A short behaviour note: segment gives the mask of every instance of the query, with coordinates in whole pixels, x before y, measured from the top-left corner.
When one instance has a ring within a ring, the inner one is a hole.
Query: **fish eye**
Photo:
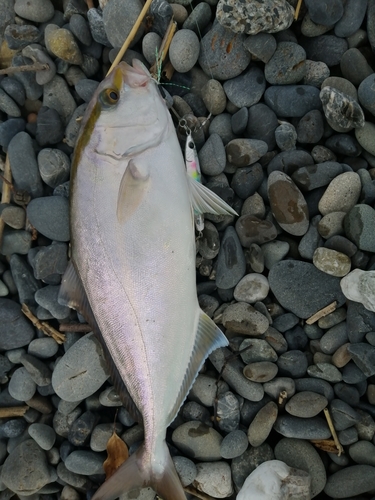
[[[194,143],[190,141],[188,144],[188,146],[190,149],[194,149]]]
[[[117,103],[119,99],[119,95],[117,91],[116,90],[112,88],[108,88],[103,91],[101,95],[101,99],[104,104],[108,106],[113,105]]]

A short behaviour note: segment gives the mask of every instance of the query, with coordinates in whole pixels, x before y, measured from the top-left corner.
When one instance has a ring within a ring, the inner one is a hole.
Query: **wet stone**
[[[223,87],[228,99],[236,106],[240,108],[245,107],[249,107],[259,102],[266,88],[266,84],[263,73],[258,67],[254,66],[246,72],[234,78],[224,82]]]
[[[278,117],[302,117],[308,112],[314,109],[321,109],[321,103],[319,97],[319,90],[315,87],[308,85],[294,85],[280,86],[274,85],[267,88],[264,95],[265,103],[267,105],[275,112]]]
[[[293,23],[293,9],[288,3],[283,0],[272,0],[260,1],[256,0],[251,3],[243,3],[231,0],[219,0],[216,17],[221,25],[237,33],[245,33],[254,35],[260,32],[274,33],[288,28]]]
[[[275,85],[281,85],[294,84],[302,80],[305,75],[306,70],[305,66],[306,54],[303,48],[296,43],[284,41],[279,43],[272,57],[265,65],[265,77],[268,83]]]
[[[246,263],[242,248],[236,232],[233,227],[228,227],[225,232],[221,244],[217,262],[216,281],[217,287],[227,289],[234,287],[244,275],[246,271]]]
[[[268,194],[272,212],[280,226],[286,231],[291,234],[300,236],[306,233],[309,225],[309,220],[307,204],[301,192],[293,182],[291,178],[282,172],[274,171],[268,176]]]
[[[255,216],[251,215],[243,215],[236,222],[235,228],[242,246],[249,248],[254,243],[260,245],[269,241],[274,240],[277,236],[277,231],[275,226],[269,220],[262,220]]]
[[[199,152],[199,161],[202,173],[206,175],[212,176],[217,175],[223,172],[226,164],[226,160],[225,149],[221,137],[217,134],[213,132],[208,138],[204,145]]]
[[[250,107],[248,111],[248,121],[246,131],[248,137],[254,139],[261,140],[267,143],[269,152],[271,151],[276,147],[275,134],[274,136],[275,130],[279,125],[278,119],[275,112],[270,107],[263,103],[259,103]]]
[[[249,304],[244,302],[239,302],[230,305],[226,308],[223,314],[222,322],[225,327],[226,328],[232,331],[240,334],[258,336],[263,334],[267,329],[269,325],[268,319]]]
[[[309,391],[303,391],[296,394],[288,401],[285,408],[288,413],[292,415],[297,417],[308,418],[313,417],[319,414],[328,404],[328,400],[323,396],[317,393]]]
[[[203,38],[201,42],[200,54],[198,62],[205,73],[211,78],[222,80],[233,78],[241,74],[243,70],[247,67],[251,59],[251,55],[242,44],[247,36],[240,34],[233,39],[233,33],[230,29],[225,29],[220,23],[216,23],[208,33]],[[229,43],[232,50],[228,53],[226,49]],[[221,43],[214,43],[219,39]]]
[[[186,456],[198,460],[212,461],[213,460],[220,460],[220,446],[223,439],[219,433],[214,429],[196,421],[191,421],[183,424],[173,431],[172,441]]]

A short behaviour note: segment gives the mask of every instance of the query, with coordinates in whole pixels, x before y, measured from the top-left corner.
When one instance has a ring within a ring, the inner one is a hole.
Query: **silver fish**
[[[111,371],[112,380],[126,407],[143,422],[145,434],[144,444],[97,490],[94,500],[115,498],[132,489],[150,486],[165,500],[186,500],[165,441],[166,429],[174,419],[207,355],[216,348],[227,345],[227,339],[221,331],[199,307],[196,294],[195,261],[194,213],[237,214],[223,200],[187,175],[182,154],[170,115],[154,81],[142,63],[134,59],[132,67],[122,61],[98,87],[87,109],[76,146],[71,179],[71,213],[72,259],[64,277],[60,294],[60,302],[75,308],[84,316],[101,339]]]

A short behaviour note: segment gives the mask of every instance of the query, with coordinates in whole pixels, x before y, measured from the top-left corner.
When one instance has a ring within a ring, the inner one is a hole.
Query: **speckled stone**
[[[234,298],[239,302],[246,302],[250,304],[254,304],[255,302],[264,300],[268,296],[269,287],[267,278],[261,274],[256,273],[252,273],[243,277],[240,281],[236,286],[234,292]]]
[[[198,59],[199,55],[199,38],[193,31],[186,29],[182,29],[177,31],[172,40],[169,50],[169,57],[173,66],[178,72],[183,73],[187,72],[194,66]]]
[[[267,329],[269,325],[268,319],[249,304],[244,302],[240,302],[230,305],[226,308],[223,314],[222,322],[225,327],[232,331],[240,334],[258,336],[263,334]]]
[[[284,0],[269,0],[261,1],[255,0],[250,3],[242,3],[238,1],[228,0],[219,0],[217,8],[216,17],[220,24],[236,33],[245,33],[254,35],[260,32],[275,33],[287,29],[293,22],[294,9]]]
[[[362,128],[365,123],[365,117],[361,107],[356,100],[332,87],[326,86],[320,91],[320,98],[322,102],[325,115],[328,121],[333,123],[342,129],[337,129],[343,132],[355,128]]]
[[[319,203],[319,211],[324,215],[325,215],[331,212],[348,212],[356,203],[359,197],[361,189],[361,183],[359,175],[354,172],[344,172],[331,181],[326,190]]]
[[[280,226],[287,232],[293,235],[300,236],[306,233],[309,226],[309,218],[307,204],[301,192],[294,183],[291,178],[282,172],[274,171],[269,175],[268,182],[268,194],[272,212]]]
[[[320,61],[312,61],[307,59],[305,64],[306,70],[305,76],[302,83],[306,85],[311,85],[320,88],[323,81],[330,75],[330,71],[328,67],[324,62]]]
[[[342,277],[346,275],[350,272],[351,264],[350,258],[346,255],[337,251],[322,247],[320,247],[315,250],[313,257],[313,262],[316,267],[322,271],[328,274],[333,276]]]

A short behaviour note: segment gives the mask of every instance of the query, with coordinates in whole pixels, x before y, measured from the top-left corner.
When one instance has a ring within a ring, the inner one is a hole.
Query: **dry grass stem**
[[[299,16],[299,14],[302,4],[302,0],[298,0],[297,6],[296,7],[294,16],[294,20],[297,20]]]
[[[23,416],[29,408],[29,406],[20,406],[16,407],[10,407],[0,408],[0,418],[19,417]]]
[[[36,328],[42,331],[48,336],[52,337],[59,344],[65,343],[66,337],[64,334],[59,332],[48,324],[47,322],[41,321],[31,312],[29,308],[26,304],[22,304],[22,311],[25,315],[32,323]]]
[[[212,497],[204,493],[199,491],[195,488],[191,486],[185,486],[187,487],[183,487],[184,491],[202,500],[214,500]]]
[[[60,324],[59,329],[60,332],[67,332],[84,333],[88,333],[92,331],[92,329],[88,324],[82,323],[63,323],[65,324]]]
[[[115,66],[117,66],[134,38],[152,2],[152,0],[147,0],[133,27],[116,57],[111,66],[107,74],[107,77],[111,73]]]
[[[5,74],[9,75],[12,74],[20,72],[39,71],[47,70],[50,69],[48,64],[44,64],[37,62],[34,63],[30,65],[14,66],[13,66],[3,69],[0,70],[0,75]]]
[[[5,181],[3,183],[2,192],[1,203],[6,204],[10,203],[11,199],[11,192],[12,178],[10,164],[9,159],[7,154],[4,167],[4,173],[3,177]],[[0,216],[0,248],[1,248],[5,224],[4,220]]]
[[[172,17],[162,41],[161,45],[158,51],[158,57],[157,59],[150,69],[150,73],[155,77],[158,76],[158,68],[160,68],[167,55],[170,45],[177,28],[177,24]],[[169,80],[172,75],[174,70],[168,69],[168,75],[170,75]],[[173,69],[172,65],[171,66]]]
[[[310,325],[314,323],[320,319],[321,318],[333,312],[337,307],[337,301],[335,301],[330,304],[322,309],[318,311],[313,315],[310,318],[306,319],[306,324]]]
[[[332,421],[328,408],[325,408],[324,411],[325,416],[332,435],[337,449],[338,451],[338,456],[345,452],[339,440],[337,434]]]

